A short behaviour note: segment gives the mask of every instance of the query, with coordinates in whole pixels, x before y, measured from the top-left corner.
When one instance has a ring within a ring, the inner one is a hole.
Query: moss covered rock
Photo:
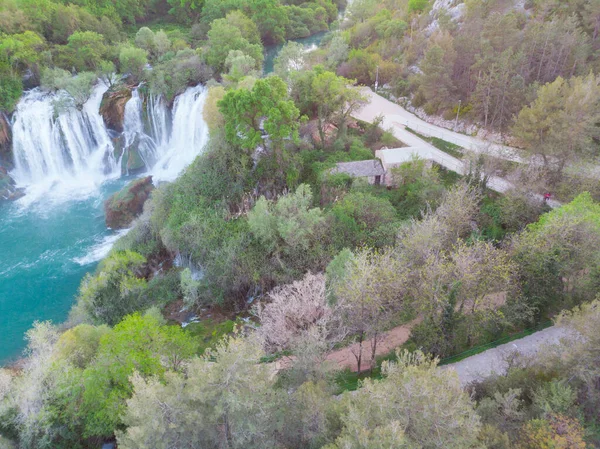
[[[152,176],[138,179],[133,181],[121,190],[109,198],[104,205],[107,226],[113,229],[121,229],[129,227],[133,220],[142,213],[144,204],[149,197],[154,187],[152,183]]]

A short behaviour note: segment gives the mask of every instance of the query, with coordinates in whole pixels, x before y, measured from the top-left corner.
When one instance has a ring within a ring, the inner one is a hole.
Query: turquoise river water
[[[110,248],[111,243],[115,240],[116,234],[105,227],[103,211],[103,199],[123,185],[123,181],[112,181],[103,185],[96,194],[85,199],[66,201],[56,204],[42,200],[27,206],[16,203],[0,205],[0,364],[18,358],[25,344],[24,335],[35,320],[51,320],[56,323],[64,321],[73,302],[81,280],[85,273],[95,269],[97,262]]]

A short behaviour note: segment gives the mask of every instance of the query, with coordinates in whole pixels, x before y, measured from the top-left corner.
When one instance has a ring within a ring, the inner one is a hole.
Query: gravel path
[[[444,366],[456,370],[459,377],[460,381],[463,386],[473,381],[482,379],[494,373],[504,374],[507,368],[506,357],[516,351],[524,355],[531,356],[535,355],[543,345],[558,343],[560,339],[569,336],[569,332],[564,328],[553,326],[528,336],[491,349],[458,362]]]

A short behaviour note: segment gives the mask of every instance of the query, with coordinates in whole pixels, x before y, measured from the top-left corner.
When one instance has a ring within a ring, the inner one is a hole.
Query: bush
[[[199,281],[193,277],[192,271],[188,268],[185,268],[181,273],[180,277],[181,289],[183,296],[183,300],[186,307],[189,308],[195,306],[200,296],[199,290],[201,285]]]
[[[73,311],[77,319],[98,324],[106,324],[113,325],[117,323],[128,314],[143,309],[146,303],[144,293],[147,287],[147,281],[140,276],[147,260],[143,256],[131,251],[113,251],[99,266],[97,272],[93,275],[87,275],[82,282],[77,303]]]
[[[0,69],[0,110],[11,112],[13,111],[21,96],[23,88],[22,81],[20,76],[11,74],[8,70],[6,71]]]
[[[148,61],[148,51],[134,47],[123,47],[119,53],[120,73],[129,74],[138,80],[142,75],[144,69]]]

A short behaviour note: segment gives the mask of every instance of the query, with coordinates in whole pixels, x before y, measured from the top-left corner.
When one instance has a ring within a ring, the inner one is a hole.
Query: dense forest
[[[64,94],[56,110],[82,107],[96,82],[107,83],[111,94],[138,86],[143,97],[161,96],[170,103],[189,86],[201,83],[209,90],[203,112],[211,136],[201,155],[174,182],[159,184],[127,234],[120,239],[95,272],[85,276],[67,323],[37,322],[27,334],[28,347],[20,362],[0,370],[0,448],[95,448],[110,440],[122,448],[322,448],[327,449],[440,448],[555,449],[600,447],[600,377],[598,353],[600,258],[600,191],[593,171],[580,168],[597,160],[599,88],[596,73],[600,2],[593,0],[473,1],[353,0],[342,20],[337,16],[342,5],[331,1],[230,0],[100,1],[0,0],[0,109],[12,113],[24,89],[35,87]],[[454,148],[464,159],[465,171],[460,175],[416,157],[393,169],[390,188],[334,171],[337,163],[371,160],[381,148],[402,146],[390,130],[352,118],[368,100],[357,84],[372,85],[377,81],[384,95],[434,115],[453,117],[511,136],[532,159],[518,163]],[[551,321],[575,337],[541,350],[535,358],[511,356],[507,372],[462,386],[454,370],[437,366],[443,359]],[[409,340],[385,357],[377,357],[377,345],[386,331],[412,322]],[[340,370],[326,358],[331,351],[353,344],[358,374]],[[489,189],[490,176],[501,170],[511,175],[515,188],[502,195]],[[276,60],[273,74],[262,76],[264,45],[285,43]],[[291,40],[327,30],[322,47],[310,53]],[[531,193],[551,186],[564,204],[554,209]],[[199,319],[183,326],[178,311],[193,311]]]

